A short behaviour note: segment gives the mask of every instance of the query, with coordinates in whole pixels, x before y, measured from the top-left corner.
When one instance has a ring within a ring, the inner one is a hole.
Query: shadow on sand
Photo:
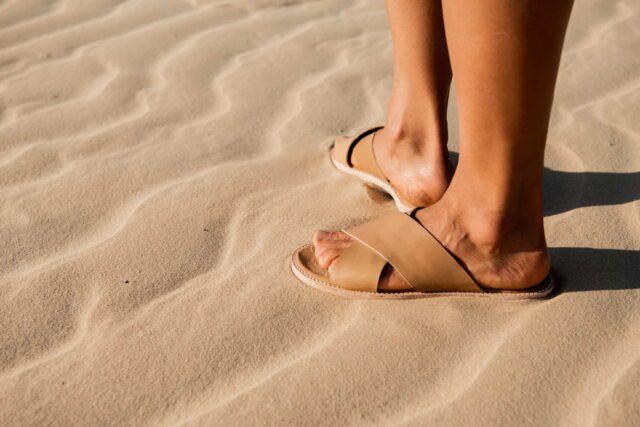
[[[640,251],[607,249],[573,248],[559,247],[561,248],[549,248],[554,271],[559,285],[555,293],[593,291],[618,290],[640,289]]]
[[[545,168],[544,175],[545,204],[544,208],[545,216],[557,214],[579,208],[593,206],[602,206],[628,203],[633,201],[640,200],[640,172],[622,173],[576,172],[562,172]]]

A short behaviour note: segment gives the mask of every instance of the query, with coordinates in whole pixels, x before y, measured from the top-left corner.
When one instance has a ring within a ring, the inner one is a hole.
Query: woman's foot
[[[443,140],[440,132],[430,132],[409,131],[399,126],[388,126],[375,133],[373,144],[376,160],[383,173],[403,199],[415,206],[429,206],[439,200],[445,192],[453,174],[453,166],[449,158],[445,140]]]
[[[549,271],[549,260],[542,228],[530,222],[526,215],[522,221],[515,215],[506,216],[500,213],[488,211],[482,207],[478,209],[473,208],[465,201],[446,196],[441,201],[417,212],[416,219],[434,235],[458,260],[467,270],[478,284],[487,288],[507,290],[516,290],[529,288],[544,280]],[[316,256],[320,265],[327,270],[351,242],[350,237],[341,232],[318,231],[314,236],[313,242]],[[407,283],[391,268],[387,265],[381,276],[379,288],[387,290],[401,290],[410,289]]]

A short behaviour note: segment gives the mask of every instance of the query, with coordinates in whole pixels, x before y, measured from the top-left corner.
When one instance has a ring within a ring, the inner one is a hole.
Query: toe
[[[332,263],[341,255],[343,248],[341,247],[332,247],[317,253],[316,252],[316,257],[320,266],[325,269],[329,269]]]
[[[327,270],[331,264],[351,242],[349,236],[341,232],[335,232],[319,231],[314,234],[313,241],[314,249],[316,258],[321,267]]]
[[[317,250],[319,246],[328,239],[328,236],[332,233],[325,231],[319,230],[314,233],[313,238],[313,244],[316,249]]]
[[[314,234],[313,239],[314,245],[319,242],[330,241],[346,241],[351,240],[349,236],[343,232],[339,231],[335,232],[332,232],[320,230]]]

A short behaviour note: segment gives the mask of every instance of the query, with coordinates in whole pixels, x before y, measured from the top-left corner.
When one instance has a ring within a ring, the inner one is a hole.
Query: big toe
[[[335,232],[319,231],[314,234],[313,241],[316,259],[322,268],[327,269],[340,255],[343,250],[349,245],[351,240],[349,236],[342,232]]]

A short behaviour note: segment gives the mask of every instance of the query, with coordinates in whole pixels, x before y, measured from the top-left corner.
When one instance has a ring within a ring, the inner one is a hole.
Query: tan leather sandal
[[[524,290],[496,290],[484,288],[476,283],[473,279],[451,254],[419,222],[408,215],[394,212],[362,225],[343,231],[353,239],[352,244],[333,262],[328,271],[320,267],[315,258],[313,245],[309,244],[300,247],[292,254],[291,265],[292,271],[302,283],[316,289],[343,297],[358,299],[404,299],[443,296],[473,296],[512,299],[526,299],[541,298],[550,294],[554,288],[555,282],[551,272],[540,284]],[[406,281],[413,289],[404,291],[384,291],[378,289],[380,275],[387,264],[391,265]]]
[[[358,133],[356,137],[347,137],[343,136],[337,137],[332,147],[330,157],[333,164],[339,171],[357,177],[372,186],[390,195],[393,199],[398,209],[402,212],[410,212],[416,207],[404,200],[400,196],[382,172],[375,158],[373,148],[373,144],[376,132],[384,128],[379,126]],[[358,165],[357,169],[354,164]]]

